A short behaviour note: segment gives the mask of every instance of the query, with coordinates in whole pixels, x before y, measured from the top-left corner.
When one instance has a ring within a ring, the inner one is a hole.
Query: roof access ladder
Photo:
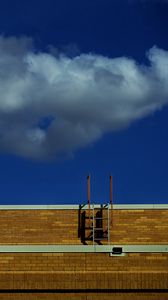
[[[112,177],[110,174],[110,203],[98,205],[90,204],[90,175],[88,175],[87,178],[87,197],[88,199],[87,203],[87,207],[84,205],[80,206],[80,214],[79,212],[80,218],[80,230],[79,230],[82,243],[87,244],[85,243],[91,242],[94,244],[96,243],[101,244],[104,242],[110,244],[110,228],[112,225],[113,218],[112,213],[113,209],[112,204]]]
[[[94,204],[92,206],[92,217],[91,215],[92,221],[92,232],[91,236],[92,238],[93,244],[97,243],[101,243],[103,241],[107,241],[109,245],[110,243],[110,214],[110,204],[108,203],[109,204],[101,205],[101,208],[98,210],[96,210]]]

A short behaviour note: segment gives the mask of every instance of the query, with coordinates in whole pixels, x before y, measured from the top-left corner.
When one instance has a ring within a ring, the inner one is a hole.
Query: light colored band
[[[73,209],[78,210],[80,207],[84,209],[88,209],[88,205],[44,205],[0,205],[0,210],[71,210]],[[113,204],[113,209],[117,209],[121,210],[122,209],[127,210],[139,210],[154,209],[158,210],[159,209],[168,209],[168,204]],[[103,206],[100,204],[94,204],[94,208],[100,208]],[[89,207],[92,209],[93,208],[93,204]]]
[[[112,245],[114,244],[108,245],[98,245],[94,244],[96,245],[1,245],[0,248],[0,252],[2,253],[6,253],[10,252],[17,253],[22,252],[27,253],[25,252],[32,253],[34,252],[49,253],[96,253],[94,252],[101,253],[112,253],[114,248],[117,247],[122,247],[122,253],[168,253],[168,245]]]

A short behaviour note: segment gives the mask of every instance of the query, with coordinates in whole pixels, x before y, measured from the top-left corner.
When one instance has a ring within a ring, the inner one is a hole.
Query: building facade
[[[0,299],[28,299],[32,300],[55,299],[112,299],[116,300],[139,299],[168,299],[168,205],[116,205],[112,207],[92,204],[90,210],[88,206],[72,205],[56,205],[54,206],[0,206]]]

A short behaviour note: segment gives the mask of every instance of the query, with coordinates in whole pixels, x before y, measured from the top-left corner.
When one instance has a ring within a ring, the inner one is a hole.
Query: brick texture
[[[0,235],[0,244],[76,244],[81,244],[81,240],[78,236],[79,224],[79,210],[0,210],[0,226],[1,230]],[[117,244],[167,244],[168,238],[168,210],[115,210],[111,213],[112,219],[112,224],[110,228],[111,234],[111,243]]]
[[[73,300],[112,300],[110,299],[119,300],[149,300],[168,300],[168,293],[142,293],[130,293],[132,292],[126,293],[89,293],[83,292],[85,293],[67,293],[69,294],[63,293],[65,294],[59,293],[16,293],[18,294],[2,293],[0,295],[0,299],[3,300],[56,300],[66,300],[64,299]]]
[[[34,299],[32,300],[41,299],[87,299],[91,300],[108,299],[120,300],[135,299],[168,299],[168,254],[164,253],[153,254],[151,253],[130,253],[125,256],[118,257],[114,256],[110,257],[108,253],[0,253],[0,299]],[[4,210],[0,212],[0,244],[81,244],[81,239],[79,236],[80,219],[78,210]],[[111,243],[120,244],[167,244],[168,238],[168,210],[116,210],[112,212]],[[16,290],[18,294],[4,291]],[[50,290],[49,294],[44,291]],[[25,293],[20,292],[25,289]],[[130,294],[130,290],[135,291]],[[36,293],[31,292],[35,289]],[[155,293],[151,292],[155,289]]]

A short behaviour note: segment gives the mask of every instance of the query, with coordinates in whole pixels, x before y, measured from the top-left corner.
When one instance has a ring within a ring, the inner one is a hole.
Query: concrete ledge
[[[0,210],[65,210],[71,210],[73,209],[78,210],[80,206],[81,205],[0,205]],[[154,209],[158,210],[159,209],[168,209],[168,204],[114,204],[113,207],[113,209],[120,210],[124,209],[124,210],[128,209],[129,210],[139,210]],[[94,208],[100,208],[103,206],[100,204],[94,204]],[[82,208],[84,209],[88,209],[88,205],[86,205]],[[91,205],[91,210],[93,207],[93,205]]]
[[[109,245],[1,245],[0,248],[0,253],[6,253],[10,252],[17,253],[21,252],[26,253],[38,253],[36,252],[47,253],[80,253],[78,252],[85,253],[111,253],[114,246],[115,247],[122,247],[122,253],[168,253],[168,245],[115,245],[111,244]],[[116,255],[119,256],[121,255]]]

